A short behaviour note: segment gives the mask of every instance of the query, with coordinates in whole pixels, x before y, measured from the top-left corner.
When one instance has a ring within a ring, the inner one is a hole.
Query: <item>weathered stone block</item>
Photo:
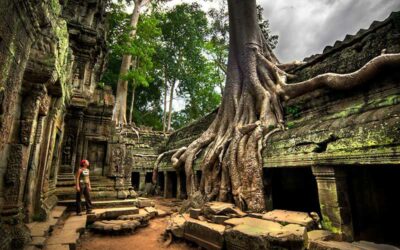
[[[146,198],[138,198],[137,204],[139,208],[150,207],[154,207],[155,205],[154,201],[151,200]]]
[[[194,219],[198,219],[201,214],[201,209],[190,208],[192,209],[189,210],[190,217]]]
[[[184,229],[184,238],[185,238],[198,244],[198,245],[207,249],[222,249],[224,245],[224,236],[225,226],[220,225],[202,221],[190,219],[185,222]]]
[[[122,215],[126,215],[137,214],[139,213],[139,209],[135,207],[130,207],[132,208],[115,208],[109,209],[103,212],[100,216],[100,218],[105,219],[114,219]]]
[[[291,224],[283,226],[278,223],[270,221],[247,217],[242,218],[236,218],[225,221],[226,224],[234,227],[225,231],[225,240],[227,249],[278,249],[305,249],[307,241],[307,235],[305,227],[299,225]]]
[[[221,215],[213,215],[211,216],[211,220],[213,223],[220,224],[224,224],[225,221],[231,218],[229,216]]]
[[[248,213],[247,215],[248,217],[262,219],[263,215],[262,213]]]
[[[208,202],[203,206],[202,210],[202,214],[206,217],[210,219],[211,219],[211,215],[226,215],[233,214],[242,217],[246,215],[246,213],[242,212],[240,209],[236,208],[234,204],[222,202]]]
[[[312,241],[316,241],[318,240],[325,241],[334,239],[335,236],[336,235],[331,232],[326,230],[312,230],[314,231],[310,231],[307,233],[308,237],[308,247],[306,248],[310,249],[310,245]]]
[[[363,241],[350,243],[351,242],[329,241],[315,240],[317,241],[311,241],[310,244],[310,248],[308,249],[319,250],[358,250],[362,249],[369,250],[398,250],[398,248],[393,246],[382,244],[375,244],[377,243]]]
[[[179,214],[173,214],[170,219],[166,231],[170,231],[175,237],[182,238],[184,237],[184,228],[186,220],[186,219],[183,215]]]
[[[316,223],[314,221],[310,216],[308,213],[302,212],[283,210],[274,210],[269,212],[268,212],[262,216],[262,219],[277,222],[283,225],[292,224],[296,224],[301,225],[305,227],[309,230],[310,230],[316,227]]]
[[[128,197],[129,193],[128,191],[123,190],[119,190],[117,193],[117,198],[120,199],[126,199]]]
[[[170,214],[170,213],[167,212],[163,210],[159,209],[157,209],[157,217],[164,217]]]
[[[157,209],[156,209],[153,207],[145,207],[144,209],[148,214],[149,212],[150,217],[153,218],[156,216],[157,216]]]

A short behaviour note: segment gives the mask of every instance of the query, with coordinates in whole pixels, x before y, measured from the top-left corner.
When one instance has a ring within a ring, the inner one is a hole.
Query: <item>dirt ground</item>
[[[109,250],[129,250],[133,249],[154,250],[158,249],[181,250],[193,250],[198,248],[185,242],[174,242],[169,246],[164,246],[162,234],[167,226],[169,217],[168,216],[164,218],[156,218],[149,221],[149,225],[146,227],[137,229],[133,234],[123,235],[101,235],[88,232],[81,238],[81,242],[76,249],[83,250],[92,250],[96,249]],[[161,203],[169,202],[163,199],[156,199],[156,207],[168,211],[172,208],[165,206]]]

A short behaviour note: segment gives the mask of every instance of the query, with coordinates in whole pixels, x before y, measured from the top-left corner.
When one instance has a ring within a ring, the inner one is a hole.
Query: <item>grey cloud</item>
[[[400,0],[293,0],[279,1],[263,0],[258,2],[264,7],[264,18],[270,20],[270,27],[273,33],[279,34],[278,48],[277,46],[276,53],[283,62],[294,60],[299,60],[316,53],[321,53],[325,46],[334,44],[335,40],[341,40],[348,34],[353,34],[362,28],[368,28],[371,23],[375,20],[384,20],[391,12],[400,10]]]

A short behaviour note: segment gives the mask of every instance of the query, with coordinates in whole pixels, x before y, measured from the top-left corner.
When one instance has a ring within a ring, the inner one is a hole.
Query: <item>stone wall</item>
[[[96,109],[105,105],[97,105],[95,88],[104,67],[105,48],[104,43],[104,1],[63,1],[62,4],[54,0],[37,1],[33,0],[21,1],[11,1],[5,0],[0,3],[0,176],[0,232],[1,236],[0,249],[19,249],[30,240],[29,230],[23,223],[35,220],[45,220],[49,212],[57,203],[56,190],[58,172],[63,150],[62,144],[70,138],[68,133],[65,140],[65,131],[70,129],[64,118],[75,111],[77,96],[84,98],[89,110],[86,115],[89,121],[92,112],[97,116]],[[82,26],[79,22],[86,24],[89,19],[95,20],[90,23],[91,30]],[[112,99],[107,105],[113,107]],[[79,95],[82,91],[87,95]]]
[[[378,76],[365,86],[361,86],[350,91],[317,90],[289,101],[285,105],[287,131],[274,135],[264,152],[265,165],[269,167],[282,166],[301,166],[318,164],[342,164],[346,163],[375,164],[397,163],[398,154],[396,152],[400,137],[396,127],[398,123],[399,83],[397,71],[393,69]],[[400,47],[400,13],[393,13],[388,19],[382,22],[374,22],[368,30],[362,30],[354,36],[347,36],[343,42],[336,42],[333,47],[329,46],[324,50],[324,54],[311,57],[307,64],[296,69],[291,72],[298,76],[294,81],[300,81],[327,72],[348,73],[356,70],[373,58],[379,55],[384,50],[388,53],[400,53]]]

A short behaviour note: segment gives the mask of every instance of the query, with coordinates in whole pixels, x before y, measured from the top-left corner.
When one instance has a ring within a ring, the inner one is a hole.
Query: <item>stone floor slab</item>
[[[262,216],[262,219],[276,222],[280,223],[284,225],[289,224],[297,224],[303,226],[304,226],[309,230],[310,230],[316,227],[316,225],[314,221],[310,216],[308,213],[302,212],[283,210],[277,210],[279,209],[268,212]]]
[[[196,243],[200,246],[206,249],[222,249],[224,245],[224,236],[225,226],[221,225],[193,219],[189,217],[186,221],[184,225],[184,238],[185,238]]]
[[[305,249],[307,241],[306,228],[299,225],[291,224],[284,226],[276,222],[260,219],[248,217],[242,218],[235,218],[224,221],[226,222],[224,223],[233,227],[225,231],[225,240],[227,249],[301,249]]]
[[[66,206],[57,206],[51,211],[50,216],[50,217],[55,218],[56,218],[56,219],[61,217],[65,212],[67,208]]]

